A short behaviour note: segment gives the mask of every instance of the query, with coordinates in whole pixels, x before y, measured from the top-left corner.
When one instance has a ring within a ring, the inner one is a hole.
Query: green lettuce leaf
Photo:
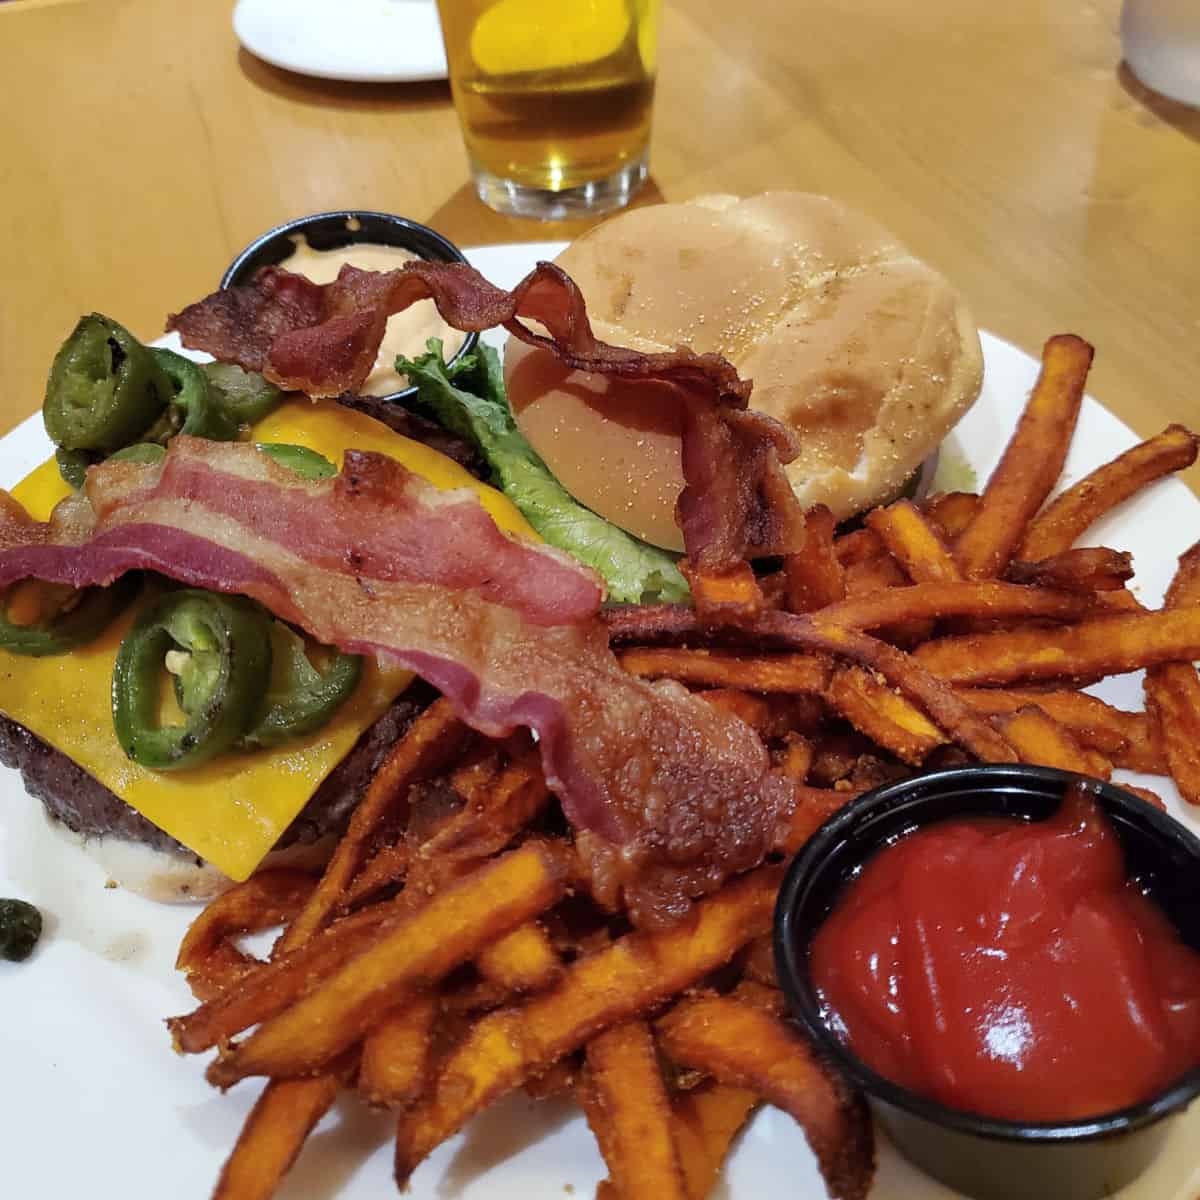
[[[606,581],[610,600],[620,602],[685,601],[690,592],[674,555],[640,541],[580,504],[562,487],[517,428],[507,404],[499,355],[481,342],[476,351],[458,358],[449,369],[444,362],[440,340],[430,339],[427,353],[413,360],[397,357],[396,366],[418,389],[420,406],[448,429],[477,443],[491,468],[492,482],[508,496],[536,531],[549,544],[567,552],[598,572]]]

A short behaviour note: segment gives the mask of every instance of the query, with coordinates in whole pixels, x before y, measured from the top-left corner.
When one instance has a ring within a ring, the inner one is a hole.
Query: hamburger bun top
[[[604,341],[648,351],[687,347],[721,353],[754,383],[751,406],[775,417],[799,434],[802,452],[785,470],[803,505],[825,503],[840,520],[895,495],[979,394],[983,360],[977,330],[961,299],[941,275],[916,258],[876,222],[823,196],[776,191],[744,200],[725,195],[628,211],[600,225],[569,246],[556,260],[582,289],[595,333]],[[509,398],[517,424],[563,485],[585,505],[644,540],[673,550],[684,549],[673,511],[683,483],[680,459],[680,417],[668,386],[568,370],[546,351],[509,339],[504,364]]]

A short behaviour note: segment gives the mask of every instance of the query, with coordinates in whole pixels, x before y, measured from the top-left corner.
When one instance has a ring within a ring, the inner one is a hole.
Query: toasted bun
[[[698,352],[719,351],[754,382],[751,404],[799,433],[802,453],[786,470],[803,505],[825,503],[840,520],[896,494],[979,394],[983,361],[977,330],[961,299],[941,275],[914,257],[876,222],[822,196],[778,191],[743,200],[723,195],[629,211],[595,228],[567,248],[556,260],[581,287],[598,338],[644,350],[665,350],[683,344]],[[547,352],[510,339],[504,364],[510,402],[521,430],[558,478],[582,503],[647,541],[675,550],[684,548],[673,510],[682,485],[679,421],[664,387],[566,370]]]

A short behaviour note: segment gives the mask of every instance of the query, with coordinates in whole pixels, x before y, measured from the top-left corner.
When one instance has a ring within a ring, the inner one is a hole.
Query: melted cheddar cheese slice
[[[314,734],[272,750],[227,755],[194,770],[167,774],[147,770],[126,758],[114,735],[111,707],[111,677],[117,650],[136,613],[128,612],[92,644],[66,655],[32,659],[0,651],[0,711],[63,753],[160,828],[236,881],[249,877],[327,775],[413,678],[409,673],[368,662],[358,689],[332,720]],[[422,444],[400,436],[373,419],[330,402],[288,401],[252,430],[254,440],[306,445],[340,466],[345,450],[352,447],[386,453],[442,489],[471,487],[502,529],[536,541],[536,536],[506,496],[480,483],[456,463]],[[33,471],[11,492],[35,518],[43,520],[69,491],[52,459]]]

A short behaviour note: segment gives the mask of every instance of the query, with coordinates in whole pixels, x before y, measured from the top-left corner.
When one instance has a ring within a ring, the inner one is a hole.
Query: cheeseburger
[[[374,451],[443,490],[473,490],[500,529],[568,551],[604,577],[584,576],[583,589],[610,600],[686,599],[688,589],[674,558],[684,548],[674,509],[683,488],[681,415],[668,377],[642,380],[570,369],[546,349],[512,337],[501,369],[489,348],[446,365],[435,342],[428,354],[395,363],[417,385],[424,411],[443,425],[353,393],[375,361],[377,342],[345,335],[348,320],[380,335],[393,276],[345,269],[331,285],[270,267],[249,284],[217,292],[170,318],[186,345],[217,357],[204,371],[168,351],[144,347],[108,318],[84,318],[55,361],[47,394],[47,424],[60,452],[0,501],[0,536],[7,519],[13,544],[37,540],[27,522],[45,521],[96,461],[123,454],[142,464],[161,460],[175,433],[191,434],[193,456],[216,441],[251,440],[294,468],[333,474],[349,452]],[[820,196],[770,192],[755,198],[715,197],[623,213],[566,248],[557,262],[580,288],[597,338],[645,352],[689,349],[723,355],[754,385],[750,403],[797,433],[802,453],[785,470],[802,505],[825,504],[842,519],[897,494],[977,396],[983,367],[977,331],[955,291],[874,222]],[[9,625],[10,653],[0,649],[0,762],[17,769],[54,819],[99,851],[112,878],[160,899],[203,898],[266,863],[320,864],[385,755],[436,692],[368,654],[335,706],[280,740],[259,735],[275,696],[314,674],[285,619],[264,612],[282,674],[272,666],[235,739],[210,761],[169,765],[139,760],[115,697],[131,661],[163,582],[149,580],[149,595],[85,641],[35,650],[11,648],[28,631]],[[190,657],[174,649],[157,663],[186,691]],[[477,275],[469,284],[476,307],[498,291]],[[308,354],[296,372],[281,369],[297,345]],[[136,410],[117,426],[115,396]],[[281,534],[303,543],[307,530],[297,522]],[[94,408],[77,401],[95,387],[104,395]],[[323,696],[325,683],[303,684]]]

